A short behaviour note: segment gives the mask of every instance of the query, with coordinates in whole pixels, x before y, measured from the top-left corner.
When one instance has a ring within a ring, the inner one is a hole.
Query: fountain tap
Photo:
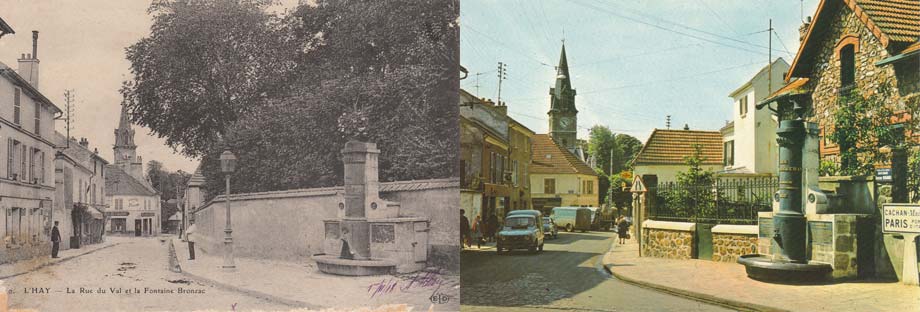
[[[781,235],[778,229],[774,231],[773,240],[776,241],[777,245],[781,248],[783,248],[783,244]]]

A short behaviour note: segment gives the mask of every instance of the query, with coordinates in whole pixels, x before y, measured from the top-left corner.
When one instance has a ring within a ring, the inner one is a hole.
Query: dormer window
[[[848,89],[854,86],[855,80],[855,44],[846,44],[839,50],[840,62],[840,80],[842,89]]]

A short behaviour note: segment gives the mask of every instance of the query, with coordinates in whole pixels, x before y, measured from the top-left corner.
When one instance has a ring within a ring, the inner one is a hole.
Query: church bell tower
[[[551,106],[548,113],[549,119],[549,132],[551,136],[557,144],[573,152],[575,151],[577,144],[577,112],[574,99],[576,94],[576,90],[572,88],[569,73],[564,43],[563,42],[559,63],[557,67],[557,74],[554,88],[550,88],[551,102]]]

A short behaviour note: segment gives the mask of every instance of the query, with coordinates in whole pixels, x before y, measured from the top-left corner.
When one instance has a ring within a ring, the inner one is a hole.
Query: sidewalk
[[[62,262],[103,249],[118,245],[121,241],[121,237],[110,237],[106,236],[104,242],[96,244],[85,245],[78,249],[60,250],[58,254],[59,258],[53,259],[49,256],[41,256],[12,263],[0,265],[0,280],[9,278],[24,274],[52,265]]]
[[[331,275],[320,272],[313,261],[307,258],[297,262],[245,258],[235,257],[236,272],[226,272],[220,267],[223,262],[222,255],[205,254],[200,249],[196,250],[196,260],[188,260],[188,244],[178,239],[173,239],[178,258],[183,274],[199,281],[293,307],[313,309],[338,309],[349,310],[406,304],[416,311],[453,311],[459,309],[459,275],[443,275],[432,273],[419,272],[411,274],[392,276],[351,277]],[[434,305],[429,298],[435,293],[451,296],[447,303]],[[420,285],[419,282],[433,282],[440,285]]]
[[[920,287],[913,287],[894,282],[854,281],[827,285],[785,285],[765,283],[748,278],[742,265],[734,263],[716,262],[704,260],[675,260],[646,257],[638,257],[638,244],[633,240],[628,244],[615,246],[604,258],[604,265],[616,277],[624,281],[681,295],[744,310],[771,311],[917,311],[920,306]]]

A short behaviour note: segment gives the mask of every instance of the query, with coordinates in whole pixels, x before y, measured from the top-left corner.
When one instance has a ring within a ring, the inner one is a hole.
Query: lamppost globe
[[[231,173],[235,171],[237,159],[235,155],[228,149],[221,153],[220,157],[221,171],[224,173]]]

